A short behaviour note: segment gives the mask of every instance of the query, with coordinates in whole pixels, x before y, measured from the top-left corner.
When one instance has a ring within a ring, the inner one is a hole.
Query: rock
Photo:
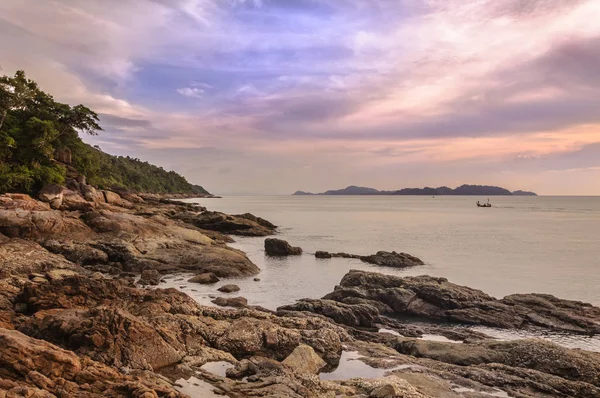
[[[104,196],[106,203],[114,205],[120,206],[124,203],[120,195],[112,191],[106,190],[102,191],[102,192]]]
[[[228,293],[236,292],[240,290],[239,286],[238,286],[234,284],[228,284],[216,289],[221,292]]]
[[[316,258],[326,259],[333,258],[346,258],[359,259],[363,256],[358,255],[350,254],[343,252],[336,253],[332,253],[325,251],[318,251],[314,254]]]
[[[109,261],[109,255],[103,251],[86,244],[54,240],[49,240],[44,242],[43,243],[44,247],[51,252],[54,253],[63,255],[68,260],[81,265],[90,265],[107,264]]]
[[[176,214],[172,217],[193,225],[199,228],[215,231],[228,234],[246,236],[266,236],[271,235],[275,232],[276,226],[263,219],[250,214],[236,215],[228,215],[223,213],[206,211],[201,213],[189,211]]]
[[[17,302],[19,303],[15,303],[14,310],[18,313],[27,313],[28,307],[26,303],[25,303]]]
[[[562,300],[552,296],[539,294],[515,295],[498,300],[478,290],[454,284],[445,279],[428,276],[410,277],[401,277],[370,272],[352,270],[344,276],[338,287],[323,298],[352,306],[366,304],[377,308],[381,313],[399,317],[409,315],[437,321],[443,320],[467,324],[476,324],[504,328],[523,328],[534,326],[556,331],[589,334],[600,333],[600,308],[576,301]],[[283,308],[317,312],[329,317],[317,303],[308,301],[308,304],[299,302],[297,307],[287,306]]]
[[[219,306],[225,306],[239,308],[243,308],[247,306],[248,302],[246,298],[242,297],[224,298],[226,297],[218,297],[214,299],[211,302]]]
[[[49,281],[46,278],[42,277],[35,277],[30,280],[34,283],[46,283]]]
[[[63,193],[63,198],[62,203],[60,207],[61,210],[82,211],[88,211],[94,209],[94,204],[87,201],[78,192],[67,189],[65,189]]]
[[[221,280],[213,273],[204,273],[195,276],[188,280],[188,282],[192,283],[207,284],[213,284],[218,282]]]
[[[420,265],[424,265],[424,262],[418,258],[406,253],[401,253],[380,251],[373,255],[360,257],[360,259],[364,262],[381,266],[385,266],[397,268],[403,268],[415,266]]]
[[[371,398],[393,398],[402,397],[402,392],[395,386],[391,384],[386,384],[372,391],[369,396]]]
[[[326,316],[338,323],[350,326],[361,327],[373,327],[379,315],[377,307],[366,304],[356,304],[352,305],[330,300],[304,299],[298,301],[294,304],[282,306],[277,309],[278,313],[284,313],[288,311],[304,311]]]
[[[300,344],[286,359],[282,361],[283,364],[301,373],[317,374],[326,364],[327,363],[316,354],[312,347],[302,344]]]
[[[63,269],[53,269],[55,270],[51,270],[46,273],[46,278],[53,281],[57,280],[61,280],[70,277],[77,275],[79,273],[73,270]]]
[[[62,206],[63,200],[63,195],[65,188],[61,186],[54,184],[48,184],[41,189],[38,194],[38,198],[42,201],[50,204],[53,209],[58,209]]]
[[[99,203],[106,203],[106,200],[104,195],[102,192],[98,191],[93,187],[90,185],[83,185],[80,189],[84,199],[90,202]]]
[[[253,279],[253,281],[257,282],[261,280],[261,279],[256,277],[256,278]]]
[[[141,279],[140,279],[142,283],[153,285],[157,285],[159,284],[162,277],[160,273],[157,270],[151,269],[147,270],[143,270],[141,274]]]
[[[316,258],[327,259],[332,258],[332,257],[331,253],[324,251],[317,251],[315,252],[315,256]]]
[[[135,378],[127,376],[108,366],[84,357],[80,358],[74,353],[47,342],[29,337],[17,331],[0,329],[0,396],[52,397],[56,396],[71,397],[88,397],[99,396],[115,398],[133,397],[137,398],[164,397],[181,398],[185,397],[165,382],[157,384],[144,377]]]
[[[38,201],[25,194],[14,194],[9,193],[0,195],[0,209],[5,210],[12,210],[19,209],[29,211],[46,211],[50,210],[50,206],[46,203]]]
[[[90,277],[90,278],[95,279],[104,279],[104,275],[100,272],[94,272]]]
[[[274,238],[267,238],[264,243],[265,249],[266,254],[270,256],[279,256],[298,255],[302,254],[302,249],[298,247],[293,247],[287,242],[283,240]]]

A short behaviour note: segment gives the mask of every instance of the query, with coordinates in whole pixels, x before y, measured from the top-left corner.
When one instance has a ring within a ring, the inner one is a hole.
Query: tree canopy
[[[203,188],[191,185],[185,178],[178,174],[136,159],[112,156],[83,142],[79,134],[95,135],[102,131],[97,114],[83,105],[72,106],[55,101],[53,97],[40,89],[36,82],[27,78],[23,71],[17,71],[14,76],[0,76],[0,192],[17,192],[34,193],[48,183],[63,184],[70,171],[59,154],[68,151],[72,160],[72,167],[87,177],[90,183],[101,188],[119,188],[142,192],[168,193],[183,192],[207,193]]]

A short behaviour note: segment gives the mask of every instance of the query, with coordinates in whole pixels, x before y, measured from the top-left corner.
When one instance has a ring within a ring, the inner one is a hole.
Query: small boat
[[[477,201],[477,207],[482,207],[491,208],[492,206],[489,200],[489,198],[487,202],[488,203],[479,203],[481,202]]]

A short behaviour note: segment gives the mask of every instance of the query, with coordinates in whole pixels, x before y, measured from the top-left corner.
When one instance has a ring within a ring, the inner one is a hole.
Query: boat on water
[[[489,200],[489,198],[487,202],[488,203],[479,203],[481,202],[477,201],[477,207],[482,207],[491,208],[492,206]]]

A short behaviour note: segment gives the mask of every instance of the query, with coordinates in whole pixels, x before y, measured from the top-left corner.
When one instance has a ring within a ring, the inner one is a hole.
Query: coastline
[[[161,278],[183,273],[212,274],[219,279],[260,277],[260,270],[244,253],[227,245],[234,236],[268,236],[276,233],[277,226],[252,214],[228,215],[176,200],[184,197],[108,194],[109,202],[68,195],[55,210],[47,203],[17,194],[0,196],[0,287],[0,329],[1,351],[0,390],[87,396],[180,397],[182,386],[195,377],[204,395],[213,389],[227,396],[327,397],[344,396],[388,397],[483,396],[579,397],[600,396],[600,354],[567,348],[539,340],[498,341],[476,331],[444,329],[438,323],[480,324],[518,330],[533,327],[575,334],[596,334],[600,332],[600,309],[586,304],[539,295],[517,295],[497,301],[480,291],[432,277],[405,278],[351,270],[334,291],[321,299],[313,298],[273,310],[243,305],[238,309],[203,306],[176,289],[161,289]],[[231,370],[221,376],[202,367],[214,362],[229,362]],[[407,315],[421,317],[430,323],[411,323]],[[344,368],[360,362],[362,367],[356,371]],[[335,378],[344,369],[343,381]]]

